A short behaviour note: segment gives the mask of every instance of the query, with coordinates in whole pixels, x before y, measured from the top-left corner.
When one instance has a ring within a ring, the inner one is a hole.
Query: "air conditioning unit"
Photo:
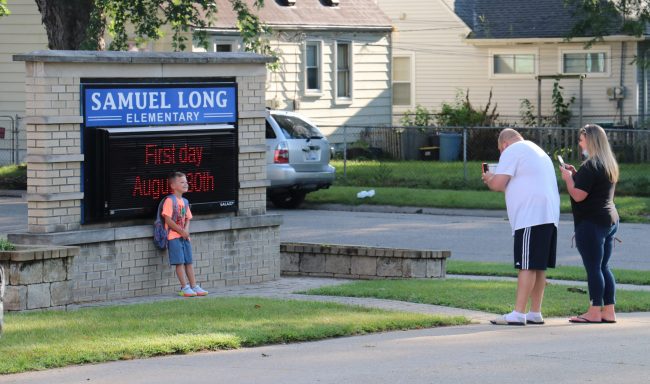
[[[338,6],[339,4],[339,0],[330,0],[331,5],[334,6]]]
[[[286,0],[287,5],[290,6],[295,6],[296,0]]]
[[[615,86],[617,87],[611,87],[607,88],[606,92],[609,99],[611,100],[624,99],[625,95],[625,87],[619,86]]]

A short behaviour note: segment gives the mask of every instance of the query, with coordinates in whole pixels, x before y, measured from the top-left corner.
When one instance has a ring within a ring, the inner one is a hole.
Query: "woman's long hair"
[[[603,128],[598,125],[589,124],[580,129],[580,134],[585,135],[588,154],[588,156],[585,162],[591,162],[593,166],[597,166],[599,164],[603,166],[609,178],[612,183],[617,183],[619,176],[619,167],[611,148],[606,133]]]

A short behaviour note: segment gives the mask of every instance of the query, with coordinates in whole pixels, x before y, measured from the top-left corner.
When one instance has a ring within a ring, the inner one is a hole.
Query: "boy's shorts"
[[[522,270],[545,270],[548,268],[555,268],[556,262],[557,234],[557,228],[552,224],[545,224],[519,229],[515,231],[514,240],[514,268]]]
[[[188,264],[192,264],[193,260],[192,255],[191,242],[182,238],[179,238],[168,241],[168,249],[169,261],[170,265]]]

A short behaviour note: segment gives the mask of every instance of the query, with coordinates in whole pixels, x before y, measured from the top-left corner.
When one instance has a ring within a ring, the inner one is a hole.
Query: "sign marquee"
[[[171,193],[166,176],[172,171],[179,170],[186,174],[189,186],[186,196],[192,205],[193,211],[227,211],[236,206],[237,192],[237,181],[236,170],[237,158],[236,137],[225,129],[188,129],[181,134],[167,134],[163,128],[146,132],[136,128],[125,129],[117,128],[100,128],[98,138],[105,154],[105,172],[108,180],[120,181],[111,183],[105,198],[104,215],[110,217],[122,217],[135,216],[158,204],[161,198]]]
[[[84,98],[84,115],[86,127],[109,127],[144,126],[198,124],[234,123],[236,119],[236,89],[234,85],[218,86],[190,86],[186,85],[170,87],[146,87],[130,85],[109,88],[104,85],[95,85],[89,84],[84,86],[83,92]]]
[[[179,171],[187,175],[189,189],[186,195],[192,206],[193,212],[211,213],[237,211],[238,201],[237,90],[235,83],[184,83],[178,84],[159,84],[155,83],[125,84],[82,83],[82,100],[84,120],[83,135],[85,161],[84,166],[84,199],[83,212],[84,222],[93,222],[121,218],[152,217],[160,199],[170,193],[167,176],[170,172]]]

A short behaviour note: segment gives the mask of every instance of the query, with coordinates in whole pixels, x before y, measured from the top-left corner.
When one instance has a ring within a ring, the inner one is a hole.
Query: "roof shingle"
[[[295,6],[285,6],[286,2],[281,0],[265,0],[263,9],[257,10],[252,7],[253,0],[246,0],[252,10],[259,15],[261,21],[275,28],[288,27],[346,27],[354,29],[363,28],[391,28],[391,20],[383,13],[374,0],[341,0],[338,6],[328,5],[330,1],[320,0],[296,0]],[[236,22],[236,16],[232,9],[228,0],[216,0],[218,10],[217,19],[213,27],[227,29],[235,28]]]
[[[456,14],[473,30],[470,38],[479,39],[537,38],[563,38],[567,36],[576,22],[576,16],[573,9],[565,4],[564,0],[456,0],[454,4]],[[612,28],[609,34],[620,34],[620,29]],[[585,36],[591,36],[588,32]]]

